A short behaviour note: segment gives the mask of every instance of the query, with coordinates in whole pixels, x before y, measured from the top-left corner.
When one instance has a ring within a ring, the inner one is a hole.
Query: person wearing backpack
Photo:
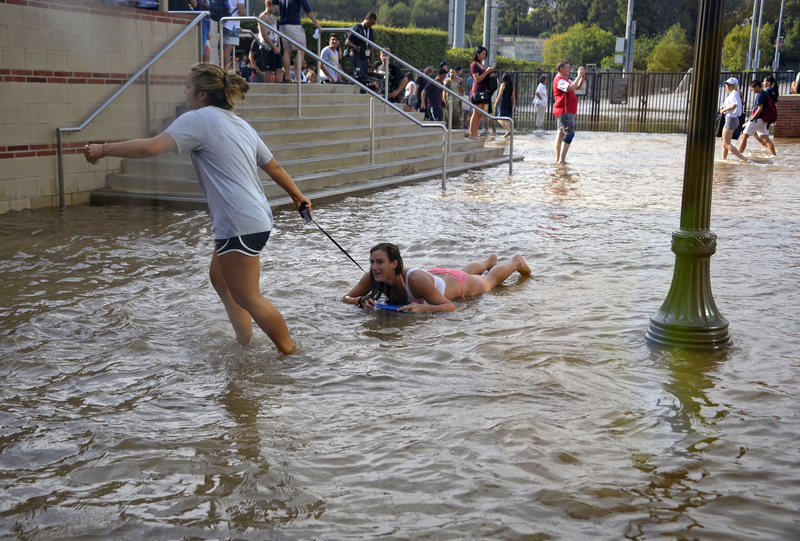
[[[211,21],[219,22],[223,17],[239,16],[243,17],[247,15],[244,0],[209,0],[209,10]],[[221,38],[224,44],[223,53],[223,57],[219,64],[224,68],[229,65],[236,66],[232,56],[235,46],[239,44],[240,25],[240,21],[226,21],[223,25],[223,32]]]
[[[761,80],[756,79],[751,82],[750,87],[756,96],[755,103],[748,122],[745,126],[740,137],[739,152],[743,153],[747,145],[747,139],[752,135],[756,135],[759,140],[767,147],[772,155],[776,155],[775,149],[773,144],[769,137],[768,127],[768,123],[776,120],[777,116],[775,110],[774,103],[772,103],[772,107],[768,107],[769,104],[768,93],[763,89]]]

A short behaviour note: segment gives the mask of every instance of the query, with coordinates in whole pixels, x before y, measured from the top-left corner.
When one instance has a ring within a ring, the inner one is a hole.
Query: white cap
[[[734,77],[730,77],[724,82],[727,84],[734,85],[738,85],[739,83],[738,79]]]

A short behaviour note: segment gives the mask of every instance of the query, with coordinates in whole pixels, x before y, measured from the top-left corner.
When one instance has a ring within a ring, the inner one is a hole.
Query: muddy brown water
[[[649,321],[667,294],[672,274],[671,232],[678,227],[685,136],[578,133],[565,168],[553,167],[551,134],[517,137],[516,151],[526,156],[509,178],[506,166],[451,178],[445,193],[435,181],[315,206],[315,219],[365,265],[369,247],[380,241],[396,241],[410,266],[459,266],[495,251],[502,261],[522,252],[535,273],[530,279],[511,278],[489,295],[458,302],[458,312],[425,316],[364,312],[338,301],[361,272],[313,226],[305,226],[295,213],[279,212],[263,261],[262,290],[282,311],[301,351],[283,358],[260,332],[249,348],[237,347],[224,311],[206,277],[213,243],[206,213],[90,206],[0,215],[0,539],[53,540],[136,539],[630,539],[797,540],[800,499],[800,266],[800,143],[779,139],[777,159],[753,151],[758,164],[716,163],[712,228],[719,238],[711,269],[715,301],[730,324],[733,346],[713,353],[650,350],[643,338]]]

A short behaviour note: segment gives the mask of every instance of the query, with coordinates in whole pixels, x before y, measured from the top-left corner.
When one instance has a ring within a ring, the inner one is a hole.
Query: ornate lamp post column
[[[729,344],[728,322],[720,315],[713,298],[710,279],[710,260],[716,249],[716,235],[710,231],[715,136],[714,131],[717,106],[723,37],[724,0],[700,0],[700,7],[694,59],[693,81],[689,119],[680,223],[680,230],[672,234],[672,251],[677,255],[670,291],[657,314],[651,316],[646,338],[650,344],[662,346],[678,346],[696,349],[712,349]]]

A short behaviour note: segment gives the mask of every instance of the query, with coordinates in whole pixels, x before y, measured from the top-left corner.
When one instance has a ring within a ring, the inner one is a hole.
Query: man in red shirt
[[[575,132],[575,116],[577,112],[577,97],[574,91],[582,89],[585,79],[585,70],[582,66],[578,68],[578,75],[575,81],[569,80],[570,66],[569,61],[563,60],[556,65],[558,75],[554,78],[553,85],[554,97],[553,114],[557,122],[557,132],[555,148],[557,164],[566,164],[565,159]]]

